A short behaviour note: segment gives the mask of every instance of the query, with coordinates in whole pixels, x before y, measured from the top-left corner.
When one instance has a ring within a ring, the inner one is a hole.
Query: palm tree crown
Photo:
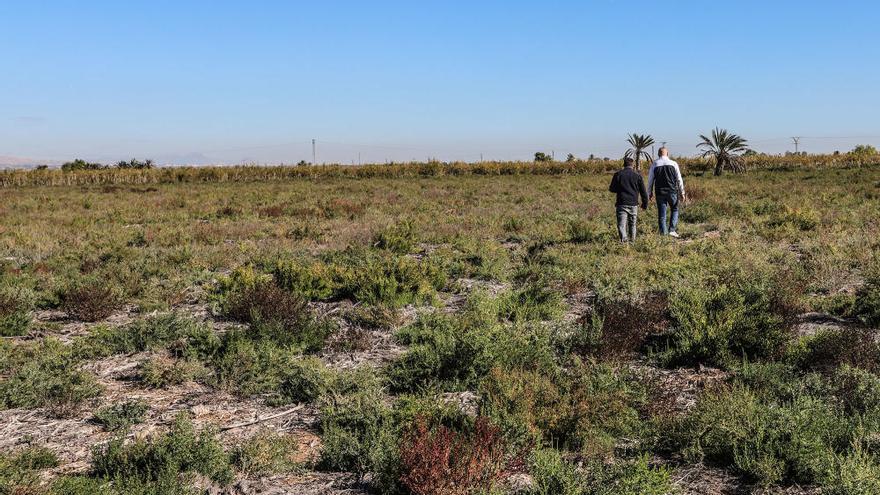
[[[711,139],[704,135],[699,135],[702,141],[696,146],[702,150],[702,158],[711,157],[715,160],[715,175],[721,175],[724,169],[728,169],[734,172],[745,172],[745,162],[741,154],[749,150],[747,140],[738,135],[729,132],[725,129],[716,128],[712,132]]]
[[[651,135],[641,135],[633,133],[628,136],[627,142],[631,146],[625,153],[625,158],[633,158],[635,161],[635,166],[636,170],[640,170],[640,162],[643,157],[647,161],[651,161],[651,155],[645,150],[656,142]]]

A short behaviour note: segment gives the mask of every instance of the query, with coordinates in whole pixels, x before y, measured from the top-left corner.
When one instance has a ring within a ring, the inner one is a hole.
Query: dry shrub
[[[832,371],[845,364],[852,367],[874,372],[880,371],[880,345],[877,341],[877,331],[865,328],[840,328],[822,332],[817,334],[807,341],[805,351],[800,359],[802,367],[813,370],[824,371]]]
[[[483,416],[477,419],[472,432],[466,434],[455,432],[443,425],[431,431],[424,417],[419,417],[409,432],[404,436],[400,450],[403,472],[401,480],[415,495],[464,495],[477,492],[486,492],[507,475],[523,466],[522,455],[509,453],[499,428],[493,425]]]
[[[362,216],[366,209],[364,205],[344,198],[334,198],[325,203],[322,207],[325,218],[334,218],[343,216],[352,219]]]
[[[262,217],[273,218],[284,216],[285,212],[285,205],[273,205],[264,207],[257,210],[258,216]]]
[[[323,348],[326,339],[334,327],[332,320],[325,318],[317,318],[309,308],[305,299],[277,286],[274,282],[263,280],[254,285],[240,288],[229,295],[224,308],[224,314],[229,318],[251,324],[248,330],[251,339],[268,339],[280,345],[298,344],[311,351],[316,351]]]
[[[241,212],[240,209],[234,207],[230,205],[226,205],[218,209],[215,216],[223,218],[224,217],[229,218],[238,216]]]
[[[354,219],[363,215],[366,209],[364,205],[344,198],[335,198],[326,200],[317,205],[300,206],[292,209],[291,214],[296,217],[305,218],[315,218],[326,219],[343,218]]]
[[[33,294],[25,289],[3,288],[0,291],[0,335],[4,337],[26,335],[31,324],[31,310],[33,306]]]
[[[87,275],[93,272],[99,268],[104,264],[100,258],[91,256],[83,259],[80,263],[80,273]]]
[[[330,345],[331,349],[341,352],[350,352],[365,351],[371,348],[371,339],[370,332],[362,327],[354,326],[347,326],[340,329],[332,338]]]
[[[686,204],[691,204],[703,201],[707,196],[707,192],[701,186],[689,185],[686,190]]]
[[[381,305],[371,306],[358,305],[345,313],[344,317],[350,324],[372,330],[384,330],[396,328],[402,324],[403,319],[399,310],[395,308]]]
[[[281,288],[271,281],[261,281],[252,286],[245,287],[238,291],[231,294],[227,302],[224,313],[228,317],[234,320],[253,323],[257,321],[273,321],[285,324],[295,325],[301,322],[308,314],[307,304],[304,299]]]
[[[105,283],[98,281],[91,281],[71,287],[62,295],[62,308],[71,319],[87,322],[95,322],[109,317],[121,304],[120,298],[114,290]]]
[[[645,345],[650,337],[663,333],[669,326],[670,322],[668,312],[668,298],[666,294],[661,292],[648,293],[642,300],[619,299],[606,301],[600,303],[599,311],[602,317],[602,326],[597,351],[597,356],[603,359],[625,358],[639,352]]]

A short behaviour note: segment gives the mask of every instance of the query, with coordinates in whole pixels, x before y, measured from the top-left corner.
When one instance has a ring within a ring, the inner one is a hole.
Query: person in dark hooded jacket
[[[630,158],[624,158],[624,168],[615,173],[609,187],[609,191],[616,193],[616,213],[618,229],[621,242],[634,242],[636,238],[636,228],[639,202],[640,198],[643,210],[648,206],[648,194],[642,176],[633,169],[634,161]]]

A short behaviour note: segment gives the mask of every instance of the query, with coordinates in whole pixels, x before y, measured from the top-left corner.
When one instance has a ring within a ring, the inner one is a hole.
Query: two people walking
[[[678,163],[668,157],[668,150],[661,146],[658,159],[653,162],[649,170],[647,189],[641,174],[633,169],[634,161],[630,158],[624,158],[624,168],[614,174],[609,188],[610,192],[616,193],[616,213],[619,236],[622,242],[635,242],[638,211],[640,199],[642,209],[647,209],[649,202],[656,196],[658,211],[658,225],[660,234],[678,238],[677,228],[679,213],[679,203],[685,199],[684,184]],[[667,212],[670,216],[667,224]]]

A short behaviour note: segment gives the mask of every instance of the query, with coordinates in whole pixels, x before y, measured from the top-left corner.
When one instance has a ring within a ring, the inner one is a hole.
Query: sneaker
[[[673,231],[669,233],[670,236],[674,238],[680,238],[680,236],[677,232]]]

